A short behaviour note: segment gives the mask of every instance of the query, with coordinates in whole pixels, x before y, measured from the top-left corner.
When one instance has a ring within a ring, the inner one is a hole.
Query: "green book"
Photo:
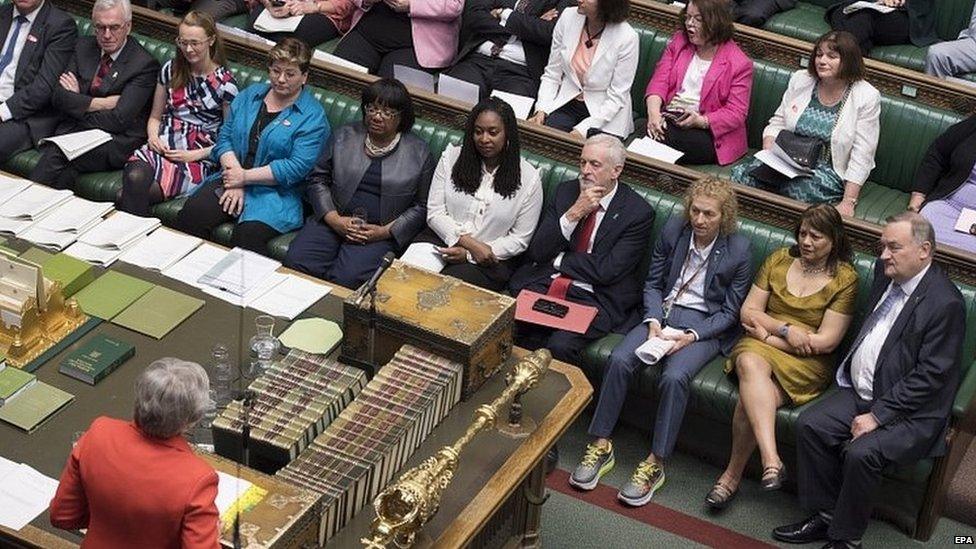
[[[42,266],[44,276],[51,280],[60,282],[62,287],[64,297],[70,297],[95,280],[95,272],[90,264],[86,262],[62,253],[58,253],[47,260]]]
[[[59,369],[61,373],[92,385],[96,384],[128,359],[134,355],[135,349],[133,345],[123,341],[103,335],[97,334],[84,345],[72,352],[61,362]]]
[[[75,296],[82,309],[86,314],[107,320],[114,317],[155,286],[151,283],[116,271],[107,271],[102,276],[79,291]]]
[[[30,433],[37,429],[73,400],[75,396],[40,381],[36,381],[13,398],[0,407],[0,419]]]
[[[204,305],[204,301],[161,286],[155,286],[110,321],[115,324],[160,339],[167,334]]]
[[[2,406],[9,400],[17,396],[36,379],[35,375],[10,365],[5,367],[0,367],[0,406]]]
[[[49,252],[36,247],[31,247],[19,255],[21,258],[39,265],[43,266],[45,262],[52,258],[55,254]]]

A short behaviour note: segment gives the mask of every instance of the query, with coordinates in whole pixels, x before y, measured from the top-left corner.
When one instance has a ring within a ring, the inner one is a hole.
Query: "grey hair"
[[[209,395],[209,380],[206,372],[199,364],[170,357],[155,360],[140,374],[135,383],[134,420],[138,427],[148,436],[161,439],[166,439],[179,434],[196,423],[212,405]]]
[[[124,18],[126,22],[131,22],[132,18],[132,10],[130,0],[95,0],[92,10],[93,13],[108,10],[117,7],[121,7]]]
[[[890,216],[886,219],[886,223],[890,223],[905,222],[910,223],[912,238],[915,243],[920,246],[927,242],[929,242],[933,250],[935,249],[937,242],[934,228],[928,219],[916,212],[909,211],[906,211]]]
[[[608,149],[608,157],[614,166],[623,166],[626,159],[626,150],[622,142],[616,137],[605,133],[601,133],[592,136],[586,139],[584,146],[593,144],[602,145]]]

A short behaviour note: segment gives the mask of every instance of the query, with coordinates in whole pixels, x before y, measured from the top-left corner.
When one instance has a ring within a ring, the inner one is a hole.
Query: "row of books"
[[[319,542],[323,545],[351,520],[354,515],[374,499],[426,438],[461,398],[463,365],[405,344],[387,365],[380,369],[359,395],[298,458],[279,471],[278,477],[323,494],[322,516],[320,520]]]
[[[267,463],[285,464],[295,458],[340,415],[343,409],[349,405],[366,385],[366,376],[364,371],[339,363],[334,359],[293,349],[247,387],[252,393],[252,404],[248,414],[252,455],[256,455]],[[238,460],[245,414],[241,400],[235,400],[213,421],[213,433],[215,450],[226,457]]]

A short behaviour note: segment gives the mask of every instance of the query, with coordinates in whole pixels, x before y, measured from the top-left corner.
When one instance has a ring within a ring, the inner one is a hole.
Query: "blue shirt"
[[[298,229],[303,223],[302,197],[306,177],[313,167],[322,145],[330,135],[330,126],[323,107],[308,90],[304,89],[293,104],[280,112],[261,132],[254,162],[255,167],[270,166],[275,181],[275,185],[249,185],[245,187],[244,208],[237,222],[260,221],[283,233]],[[235,98],[212,151],[212,159],[219,163],[220,156],[231,150],[241,162],[247,156],[250,130],[260,112],[262,102],[271,87],[268,83],[250,85]]]

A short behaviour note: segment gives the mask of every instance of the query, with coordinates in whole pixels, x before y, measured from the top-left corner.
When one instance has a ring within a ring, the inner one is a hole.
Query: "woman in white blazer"
[[[602,132],[625,138],[633,131],[631,88],[638,64],[639,50],[638,35],[626,20],[629,10],[629,0],[578,0],[578,10],[564,9],[555,26],[548,63],[542,76],[532,121],[585,137],[594,132]]]
[[[875,165],[874,159],[879,136],[880,95],[877,89],[863,79],[865,72],[863,60],[855,38],[848,32],[832,31],[820,37],[815,44],[807,69],[794,73],[780,104],[763,133],[763,149],[770,149],[781,131],[786,130],[803,136],[819,138],[824,141],[823,154],[810,175],[793,178],[777,186],[771,185],[768,178],[757,177],[756,171],[764,165],[754,158],[732,169],[732,180],[746,185],[763,188],[806,203],[834,203],[840,214],[853,216],[861,188]]]
[[[543,203],[543,193],[539,172],[521,157],[517,120],[511,107],[499,98],[489,97],[475,106],[468,119],[465,135],[460,146],[448,146],[442,154],[431,183],[427,205],[427,229],[420,233],[400,260],[451,276],[490,290],[501,291],[506,287],[514,267],[513,259],[526,249],[538,223]]]

